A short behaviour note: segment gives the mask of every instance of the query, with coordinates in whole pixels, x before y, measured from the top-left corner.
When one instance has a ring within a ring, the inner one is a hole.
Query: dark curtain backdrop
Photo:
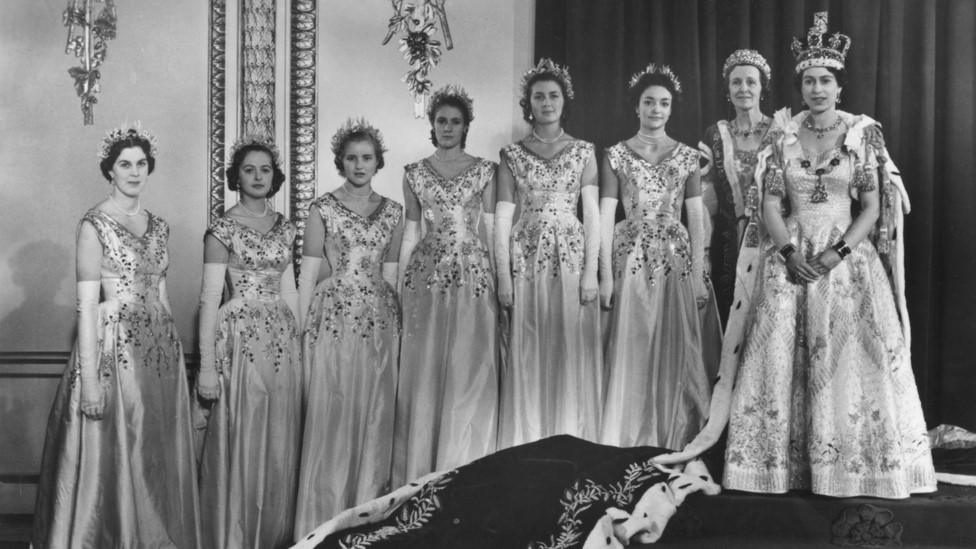
[[[755,48],[766,56],[773,70],[771,93],[762,110],[768,114],[781,107],[801,108],[799,94],[793,89],[793,60],[789,44],[793,36],[805,37],[815,11],[830,10],[829,32],[847,33],[854,41],[847,58],[849,81],[842,94],[842,110],[869,115],[882,123],[889,150],[902,173],[914,209],[906,221],[908,301],[912,323],[914,368],[929,424],[954,423],[976,431],[976,152],[976,99],[976,0],[796,0],[536,0],[535,57],[549,57],[570,67],[577,95],[566,131],[595,143],[601,149],[634,134],[637,128],[635,109],[627,103],[625,91],[629,77],[652,61],[671,65],[683,83],[684,95],[675,107],[668,129],[672,137],[689,144],[697,144],[704,129],[719,119],[732,117],[720,71],[726,55],[739,48]]]

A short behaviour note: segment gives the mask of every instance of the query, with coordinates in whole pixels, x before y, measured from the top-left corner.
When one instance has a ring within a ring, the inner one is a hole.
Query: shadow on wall
[[[20,305],[0,320],[0,349],[23,348],[27,342],[38,342],[32,345],[37,350],[63,351],[71,348],[73,329],[61,334],[56,333],[52,326],[74,325],[75,308],[58,303],[56,298],[67,278],[74,278],[73,251],[50,240],[42,240],[26,244],[10,256],[9,265],[12,281],[21,291],[24,299]],[[73,293],[69,299],[73,303]]]

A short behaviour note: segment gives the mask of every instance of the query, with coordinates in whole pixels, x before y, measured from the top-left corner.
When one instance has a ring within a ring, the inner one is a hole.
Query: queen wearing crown
[[[234,145],[226,172],[228,188],[239,193],[239,202],[211,224],[206,232],[199,332],[201,364],[196,391],[210,410],[200,461],[201,520],[204,547],[217,549],[285,547],[292,539],[301,434],[302,379],[297,291],[292,264],[292,247],[296,232],[293,224],[271,207],[268,200],[276,194],[286,179],[279,166],[278,149],[262,137],[244,137]],[[225,282],[230,298],[220,307]]]
[[[349,120],[334,134],[331,143],[335,166],[344,180],[338,188],[312,201],[303,246],[303,255],[298,286],[300,311],[303,315],[303,356],[306,404],[295,528],[296,538],[345,509],[380,495],[390,480],[394,424],[394,405],[400,337],[400,309],[395,291],[403,206],[373,191],[372,178],[384,165],[385,149],[381,133],[364,119]]]
[[[473,101],[462,87],[451,85],[434,92],[428,110],[434,152],[428,158],[406,165],[403,184],[406,222],[400,254],[403,323],[394,448],[393,486],[398,486],[433,471],[451,469],[495,451],[496,444],[498,388],[497,304],[491,254],[496,163],[464,152],[473,114]],[[428,227],[421,239],[420,223]]]
[[[721,423],[723,405],[732,393],[724,482],[727,488],[778,494],[793,489],[809,489],[818,494],[843,497],[860,495],[902,499],[913,493],[935,491],[936,485],[926,429],[909,355],[910,333],[904,299],[902,260],[902,214],[909,209],[906,192],[884,145],[879,123],[864,115],[854,115],[837,109],[846,79],[844,62],[851,39],[838,33],[826,37],[827,13],[817,13],[805,48],[794,38],[796,84],[808,109],[792,117],[786,109],[775,114],[773,142],[758,159],[758,173],[762,186],[763,226],[750,222],[739,257],[739,281],[723,349],[722,377],[713,402],[711,419]]]
[[[630,80],[629,97],[640,124],[636,135],[607,149],[601,173],[601,237],[600,256],[601,300],[611,309],[605,360],[608,378],[601,437],[603,443],[620,446],[648,445],[675,448],[683,446],[704,425],[711,387],[706,372],[705,356],[717,357],[721,336],[715,315],[705,329],[700,312],[716,305],[704,276],[704,211],[700,191],[698,151],[669,137],[665,128],[681,91],[681,84],[670,67],[651,64]],[[622,199],[626,218],[614,225],[618,197]],[[687,215],[687,226],[681,223],[682,205]]]
[[[78,226],[76,258],[77,271],[78,331],[74,349],[54,399],[48,425],[34,518],[33,546],[39,549],[79,547],[147,547],[191,549],[200,547],[196,471],[193,448],[189,393],[180,337],[176,332],[166,288],[169,224],[141,206],[141,196],[156,165],[156,139],[140,127],[123,127],[110,131],[101,144],[99,155],[101,172],[109,184],[108,197],[86,212]]]
[[[500,303],[511,311],[509,331],[501,337],[509,343],[501,378],[501,399],[499,445],[503,447],[529,442],[555,434],[568,434],[591,440],[597,439],[602,405],[603,372],[599,316],[597,270],[599,243],[599,214],[596,159],[593,144],[569,136],[562,127],[574,95],[569,70],[545,58],[523,75],[520,102],[524,119],[532,125],[530,135],[501,149],[496,210],[495,252],[498,268],[498,295]],[[582,201],[582,224],[575,212]]]

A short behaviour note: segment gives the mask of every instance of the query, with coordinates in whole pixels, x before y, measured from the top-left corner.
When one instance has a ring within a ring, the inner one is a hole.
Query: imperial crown
[[[807,37],[807,46],[805,50],[799,40],[794,36],[791,47],[797,62],[795,69],[796,73],[800,73],[804,70],[811,67],[825,67],[843,70],[846,56],[851,44],[851,40],[849,36],[837,32],[828,37],[825,45],[824,36],[827,31],[828,11],[814,13],[814,25],[809,29]]]

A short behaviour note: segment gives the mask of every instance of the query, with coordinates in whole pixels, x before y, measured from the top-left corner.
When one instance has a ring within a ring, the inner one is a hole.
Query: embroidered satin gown
[[[814,283],[797,284],[788,279],[786,267],[768,238],[762,245],[754,321],[747,332],[732,400],[723,484],[729,488],[759,492],[784,492],[791,489],[810,489],[815,493],[834,496],[866,495],[893,498],[907,497],[911,492],[935,490],[935,479],[921,406],[889,279],[875,247],[868,238],[859,243],[848,257]],[[852,223],[851,200],[860,190],[877,188],[876,161],[872,156],[866,171],[855,178],[854,157],[839,147],[821,154],[806,153],[798,146],[787,149],[777,169],[784,171],[785,183],[767,180],[766,191],[787,198],[792,209],[785,222],[796,251],[809,259],[837,242]]]
[[[479,158],[460,174],[449,179],[442,177],[426,160],[406,166],[406,180],[421,204],[423,219],[429,229],[413,252],[405,273],[403,295],[403,326],[397,406],[393,485],[398,486],[433,471],[451,469],[495,451],[497,424],[498,379],[497,306],[494,279],[486,244],[478,234],[483,191],[495,174],[496,164]]]
[[[721,334],[716,321],[703,328],[696,301],[691,271],[691,245],[688,232],[680,220],[686,179],[698,166],[698,152],[681,143],[669,157],[653,165],[622,142],[607,149],[607,157],[618,179],[626,218],[615,226],[613,244],[614,303],[610,315],[610,328],[605,358],[608,381],[601,436],[603,443],[620,446],[651,445],[679,449],[698,433],[706,418],[710,396],[710,383],[706,374],[703,349],[710,346],[709,356],[718,356]]]
[[[220,397],[211,407],[200,463],[201,519],[204,536],[203,546],[224,549],[271,549],[288,546],[292,540],[301,433],[302,371],[299,333],[296,319],[280,295],[281,276],[291,260],[291,248],[295,235],[295,227],[279,213],[275,224],[265,235],[226,217],[217,219],[208,231],[229,250],[227,278],[231,298],[219,309],[215,356],[221,376]]]
[[[80,414],[81,386],[77,342],[57,391],[48,424],[35,512],[33,546],[37,549],[135,547],[186,549],[198,547],[197,475],[194,459],[189,393],[181,343],[172,318],[160,298],[158,287],[168,265],[169,224],[147,211],[149,225],[144,235],[137,237],[105,213],[92,208],[82,219],[93,225],[103,250],[101,276],[103,300],[98,306],[98,373],[105,392],[104,416],[94,421]]]
[[[581,305],[580,280],[584,261],[583,228],[577,214],[583,168],[593,152],[593,144],[573,140],[551,159],[539,156],[520,143],[509,144],[502,151],[502,156],[515,179],[518,219],[512,230],[511,247],[514,299],[511,314],[508,355],[502,374],[499,443],[501,448],[533,441],[556,434],[567,434],[596,441],[601,417],[603,376],[599,305],[597,300]]]
[[[378,496],[388,487],[391,471],[397,364],[400,336],[400,311],[394,289],[382,278],[382,264],[402,216],[402,206],[384,197],[371,215],[364,217],[349,209],[330,193],[313,202],[309,215],[321,215],[325,230],[324,255],[332,270],[331,275],[319,282],[311,299],[303,335],[304,366],[307,383],[304,431],[295,532],[299,537],[346,508]]]

